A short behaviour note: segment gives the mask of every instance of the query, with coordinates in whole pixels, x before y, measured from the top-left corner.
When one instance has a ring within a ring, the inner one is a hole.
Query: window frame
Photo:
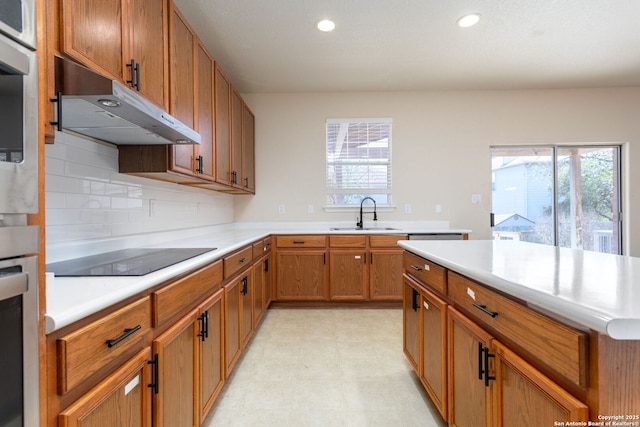
[[[392,182],[392,170],[393,166],[392,149],[392,133],[393,123],[392,118],[359,118],[327,118],[325,122],[325,193],[324,210],[328,212],[339,212],[352,211],[360,208],[360,199],[368,196],[376,199],[378,211],[391,211],[396,209],[392,204],[393,189]],[[361,124],[388,125],[388,138],[387,143],[388,155],[385,160],[381,162],[379,156],[376,161],[366,161],[367,159],[363,157],[354,157],[353,161],[341,162],[335,162],[330,159],[329,145],[331,142],[329,139],[329,125],[344,124],[350,125]],[[330,168],[337,165],[346,165],[360,165],[373,166],[377,165],[386,167],[386,188],[357,187],[353,188],[336,188],[330,186]],[[362,194],[361,198],[351,203],[329,203],[329,199],[331,195],[336,194]],[[386,195],[386,202],[379,200],[380,196],[375,197],[381,193]]]

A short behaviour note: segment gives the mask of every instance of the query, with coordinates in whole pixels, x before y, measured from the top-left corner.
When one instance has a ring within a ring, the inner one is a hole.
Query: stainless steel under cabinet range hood
[[[57,120],[54,124],[62,131],[70,131],[107,142],[120,145],[200,144],[201,139],[199,134],[140,95],[117,81],[106,77],[78,64],[60,57],[55,57],[55,73],[57,100]]]

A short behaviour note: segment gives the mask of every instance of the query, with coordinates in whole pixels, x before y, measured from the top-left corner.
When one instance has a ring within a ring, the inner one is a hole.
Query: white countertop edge
[[[618,340],[640,340],[640,320],[634,319],[614,318],[611,314],[589,307],[585,307],[567,299],[523,286],[504,279],[489,272],[472,269],[464,265],[458,264],[431,252],[419,249],[412,245],[411,241],[399,241],[398,245],[411,252],[428,259],[444,267],[448,268],[469,278],[523,300],[529,304],[572,321]]]

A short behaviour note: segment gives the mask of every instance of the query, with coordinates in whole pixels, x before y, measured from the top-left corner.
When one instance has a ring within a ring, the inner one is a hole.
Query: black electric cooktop
[[[132,248],[64,261],[48,264],[46,271],[62,277],[103,276],[141,276],[175,264],[216,249],[217,248]]]

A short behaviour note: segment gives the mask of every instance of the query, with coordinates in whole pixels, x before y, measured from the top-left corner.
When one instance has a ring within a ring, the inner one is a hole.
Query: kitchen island
[[[405,249],[405,352],[445,420],[463,426],[465,419],[485,419],[485,425],[513,425],[527,421],[529,425],[585,425],[589,422],[614,421],[628,423],[618,425],[640,425],[640,277],[640,259],[522,242],[502,241],[403,241],[398,244]],[[472,396],[462,390],[476,387],[480,387],[474,397],[483,396],[475,407],[480,413],[471,413],[464,408],[474,407],[473,403],[455,404]],[[478,356],[469,363],[469,352],[460,349],[466,345],[471,349],[478,347]],[[439,336],[437,344],[441,353],[431,351],[434,335]],[[471,376],[464,378],[466,365],[470,363]],[[434,375],[432,366],[439,366],[440,374]],[[566,424],[569,420],[585,424]]]

